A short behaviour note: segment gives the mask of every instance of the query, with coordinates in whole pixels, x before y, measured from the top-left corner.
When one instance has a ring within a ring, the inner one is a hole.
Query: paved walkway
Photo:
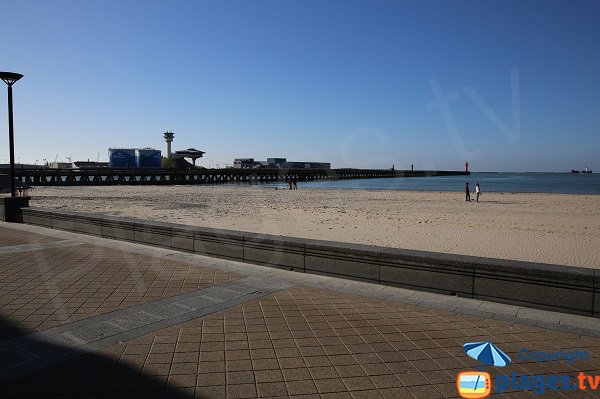
[[[463,352],[462,343],[491,340],[514,360],[505,368],[487,367],[495,393],[500,380],[509,381],[513,373],[519,376],[543,375],[547,380],[553,374],[570,376],[575,386],[580,371],[592,376],[600,375],[600,325],[594,319],[534,310],[297,273],[23,225],[0,223],[0,397],[195,398],[451,398],[457,398],[456,376],[460,371],[475,370],[479,364]],[[532,383],[491,395],[500,398],[585,398],[600,397],[600,391],[546,389],[544,394],[534,394],[536,385]],[[588,360],[543,362],[522,360],[518,354],[524,347],[531,351],[588,351]]]

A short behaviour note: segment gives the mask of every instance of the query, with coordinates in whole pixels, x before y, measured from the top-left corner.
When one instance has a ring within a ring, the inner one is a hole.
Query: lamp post
[[[9,72],[0,72],[0,77],[8,86],[8,108],[9,130],[10,165],[11,196],[15,197],[16,194],[15,179],[14,146],[13,118],[12,88],[13,84],[23,77],[23,75],[17,73]]]

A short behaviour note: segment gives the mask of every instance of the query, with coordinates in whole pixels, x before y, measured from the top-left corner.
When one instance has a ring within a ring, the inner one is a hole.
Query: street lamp
[[[17,73],[9,72],[0,72],[0,77],[8,86],[8,107],[9,129],[10,164],[11,197],[15,197],[16,194],[15,179],[14,146],[13,118],[12,88],[13,84],[23,77],[23,75]]]

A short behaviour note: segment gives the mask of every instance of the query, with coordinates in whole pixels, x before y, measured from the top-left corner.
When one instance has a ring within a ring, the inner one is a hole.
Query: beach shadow
[[[109,398],[166,398],[185,399],[194,397],[193,391],[184,391],[167,383],[167,376],[152,376],[141,371],[143,364],[135,365],[124,363],[115,358],[96,353],[88,353],[37,340],[20,329],[4,316],[0,316],[0,329],[5,331],[5,336],[18,337],[18,347],[7,346],[8,340],[0,341],[0,398]],[[54,354],[61,350],[70,350],[73,356],[66,360],[50,366],[27,372],[39,366],[44,359],[44,354]],[[36,359],[33,363],[29,353],[18,352],[20,347],[35,348]]]

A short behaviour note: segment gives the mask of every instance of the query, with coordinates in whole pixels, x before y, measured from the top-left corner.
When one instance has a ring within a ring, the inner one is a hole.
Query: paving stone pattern
[[[584,337],[527,326],[434,310],[311,288],[295,287],[221,312],[146,335],[103,350],[100,357],[93,355],[84,356],[43,373],[34,374],[13,383],[8,391],[10,397],[18,397],[25,392],[43,392],[62,395],[96,395],[108,397],[118,393],[124,397],[270,398],[281,397],[310,398],[418,398],[428,399],[457,397],[455,379],[459,371],[475,369],[478,364],[462,352],[462,344],[467,341],[492,340],[509,353],[517,352],[524,344],[533,348],[559,349],[586,348],[592,353],[600,353],[600,339]],[[570,365],[563,362],[546,365],[520,362],[505,368],[486,368],[492,375],[509,374],[513,371],[523,374],[572,374],[581,371],[600,375],[600,358],[596,355],[591,360]],[[597,397],[588,392],[553,392],[550,397],[588,398]],[[512,392],[491,396],[507,398],[536,398],[529,392]]]
[[[82,245],[66,248],[56,248],[12,254],[0,254],[0,312],[2,316],[9,317],[14,326],[27,332],[42,330],[89,317],[124,308],[238,279],[240,275],[182,263],[114,250],[104,247],[88,245]],[[0,339],[8,338],[7,331],[0,331]]]
[[[14,229],[0,228],[0,246],[8,246],[28,244],[57,241],[61,239],[59,238],[38,234],[20,231]]]
[[[461,371],[475,369],[479,364],[462,352],[463,342],[491,340],[514,359],[506,368],[485,368],[493,377],[517,372],[522,375],[570,375],[573,379],[580,370],[590,375],[600,375],[600,339],[533,326],[403,303],[402,299],[376,298],[378,292],[342,290],[333,283],[300,274],[281,274],[254,279],[273,293],[228,302],[238,290],[228,290],[229,282],[242,285],[248,269],[241,265],[221,269],[206,267],[210,262],[200,256],[187,263],[105,244],[110,241],[100,239],[86,244],[50,248],[22,247],[19,252],[0,252],[0,350],[0,366],[36,361],[11,343],[14,339],[43,359],[53,353],[70,350],[70,359],[47,364],[42,369],[14,378],[0,379],[1,398],[269,398],[402,398],[420,399],[457,398],[456,375]],[[228,303],[212,313],[186,321],[135,330],[101,347],[71,346],[44,338],[53,328],[76,329],[81,322],[96,340],[106,333],[106,320],[136,311],[140,305],[149,312],[158,311],[175,296],[189,294],[194,298],[209,294]],[[588,361],[543,363],[519,361],[516,354],[523,347],[539,350],[587,349],[591,357]],[[0,227],[0,247],[56,242],[75,236],[57,233],[55,238],[9,228],[4,225]],[[528,391],[493,393],[494,398],[592,398],[600,395],[588,391],[556,391],[537,396]],[[222,286],[222,290],[213,290],[212,286]]]
[[[0,383],[42,369],[52,366],[78,356],[83,352],[93,352],[124,341],[208,315],[230,307],[294,286],[286,283],[268,284],[254,278],[246,278],[186,293],[73,322],[60,326],[6,340],[0,340]]]

